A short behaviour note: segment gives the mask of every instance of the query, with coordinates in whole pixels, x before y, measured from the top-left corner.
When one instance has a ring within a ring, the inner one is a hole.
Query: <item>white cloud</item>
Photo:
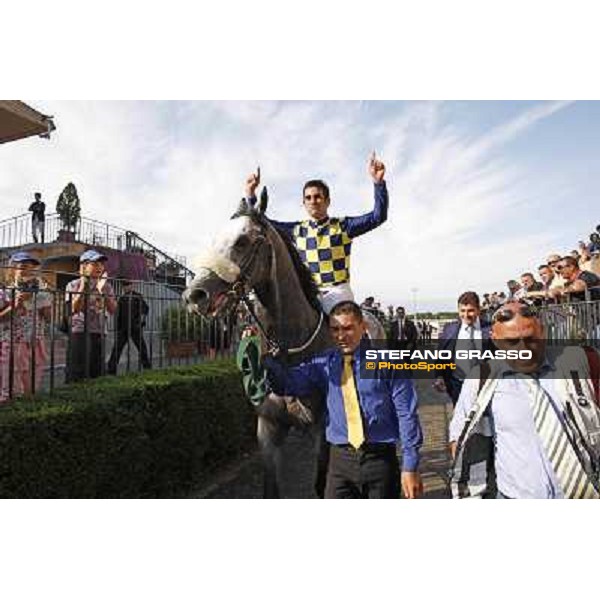
[[[353,283],[359,298],[370,293],[390,302],[410,304],[410,288],[419,288],[419,298],[451,306],[458,293],[467,288],[496,289],[532,255],[532,247],[544,248],[552,242],[552,231],[525,238],[512,235],[505,218],[508,211],[536,192],[504,149],[509,142],[566,107],[568,103],[541,103],[487,132],[475,135],[446,120],[440,102],[370,104],[354,102],[255,102],[117,103],[75,102],[32,104],[55,115],[58,129],[51,140],[30,139],[0,147],[0,190],[5,218],[25,211],[34,190],[43,191],[50,210],[65,184],[72,180],[79,189],[84,214],[133,230],[165,250],[194,257],[231,214],[242,195],[245,176],[259,164],[271,195],[270,215],[280,219],[297,219],[302,213],[300,201],[302,181],[319,176],[331,183],[334,214],[358,214],[372,207],[372,188],[366,170],[366,158],[375,148],[386,163],[391,196],[389,220],[382,228],[356,241],[353,252]]]
[[[552,247],[552,232],[535,232],[523,238],[522,233],[512,234],[510,227],[518,206],[520,218],[530,217],[534,223],[536,215],[527,215],[527,206],[524,202],[536,187],[529,182],[525,185],[518,166],[510,161],[508,154],[502,152],[503,146],[538,122],[566,106],[562,103],[535,107],[474,140],[456,129],[435,124],[425,142],[415,149],[400,168],[390,173],[389,180],[393,193],[390,211],[390,225],[386,226],[381,246],[386,248],[388,278],[383,275],[387,267],[367,268],[364,292],[378,290],[381,296],[409,303],[412,287],[419,289],[419,297],[431,302],[436,298],[450,307],[460,292],[470,289],[481,291],[501,289],[508,278],[517,275],[535,261],[537,250]],[[358,262],[372,265],[380,261],[372,248],[357,247]]]

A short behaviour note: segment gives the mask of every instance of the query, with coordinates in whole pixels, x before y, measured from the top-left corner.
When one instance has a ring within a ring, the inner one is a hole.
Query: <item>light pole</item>
[[[417,298],[418,288],[414,286],[411,290],[413,298],[413,307],[414,319],[416,323],[417,317]]]

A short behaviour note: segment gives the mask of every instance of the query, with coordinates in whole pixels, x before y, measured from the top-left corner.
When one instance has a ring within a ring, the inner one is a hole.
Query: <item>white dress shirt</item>
[[[516,376],[508,367],[501,374],[490,405],[490,411],[495,447],[495,464],[498,488],[504,495],[513,498],[559,498],[563,497],[555,475],[540,438],[536,431],[530,401],[530,390],[526,382],[527,376],[520,375]],[[468,379],[463,386],[450,426],[449,441],[456,441],[479,391],[479,379]],[[560,390],[555,372],[546,364],[539,377],[539,383],[553,400],[560,404]]]
[[[482,334],[481,324],[479,316],[474,323],[474,328],[473,339],[474,339],[476,348],[481,351],[483,347]],[[470,327],[464,323],[462,323],[458,333],[457,340],[470,340]],[[468,347],[464,344],[460,344],[460,349]]]
[[[457,342],[455,350],[472,350],[473,348],[470,343],[471,337],[471,333],[470,328],[473,327],[473,340],[475,349],[481,351],[483,346],[481,324],[478,317],[472,326],[468,325],[462,322],[457,337]],[[468,359],[457,359],[455,362],[457,366],[457,370],[455,375],[460,381],[465,378],[477,361]]]

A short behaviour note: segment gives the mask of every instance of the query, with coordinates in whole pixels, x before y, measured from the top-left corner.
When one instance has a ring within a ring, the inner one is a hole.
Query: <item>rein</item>
[[[266,340],[267,347],[275,354],[279,354],[284,348],[281,342],[269,334],[255,312],[253,304],[249,296],[248,282],[245,271],[253,266],[259,250],[266,240],[266,236],[261,236],[253,246],[252,250],[239,267],[239,273],[237,279],[232,282],[232,286],[228,294],[236,303],[243,302],[253,320]],[[299,346],[290,348],[285,348],[286,354],[298,354],[304,351],[310,347],[316,338],[324,322],[324,313],[321,309],[319,316],[319,320],[315,328],[307,340]]]
[[[263,325],[256,314],[247,293],[244,293],[238,298],[243,302],[252,318],[263,335],[270,350],[277,354],[281,352],[282,348],[281,344],[274,338],[267,333]],[[309,348],[316,338],[322,326],[324,319],[324,312],[321,311],[317,325],[313,332],[306,342],[299,347],[286,348],[286,354],[298,354]]]

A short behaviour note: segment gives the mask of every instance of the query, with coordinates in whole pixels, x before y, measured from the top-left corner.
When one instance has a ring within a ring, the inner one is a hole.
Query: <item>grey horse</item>
[[[257,207],[252,207],[243,199],[227,226],[200,258],[197,275],[182,295],[190,308],[203,315],[217,315],[234,309],[242,298],[251,298],[251,307],[263,330],[263,342],[267,339],[276,341],[285,351],[289,365],[297,364],[333,345],[318,297],[318,290],[288,237],[277,230],[265,216],[268,199],[265,188]],[[317,395],[300,399],[269,394],[257,409],[257,437],[264,464],[264,497],[277,499],[280,495],[279,483],[281,470],[282,446],[291,427],[312,432],[317,460],[315,490],[318,497],[323,497],[327,462],[327,446],[324,440],[324,398]],[[383,336],[380,324],[375,336]]]

